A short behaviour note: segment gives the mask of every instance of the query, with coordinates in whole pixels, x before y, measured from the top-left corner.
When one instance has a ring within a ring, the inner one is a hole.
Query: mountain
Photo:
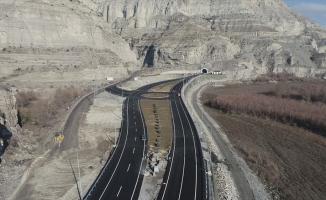
[[[16,75],[17,77],[25,76],[25,80],[29,80],[28,73],[41,72],[46,78],[49,73],[59,74],[56,78],[68,79],[75,73],[80,73],[79,79],[84,75],[87,80],[113,73],[108,68],[124,73],[136,67],[157,67],[171,65],[178,67],[186,66],[193,68],[205,67],[214,70],[232,71],[234,78],[248,78],[271,71],[276,72],[288,72],[295,73],[300,76],[309,76],[317,73],[322,74],[326,72],[326,30],[306,17],[293,10],[280,0],[125,0],[72,0],[68,1],[42,0],[26,1],[0,0],[0,61],[1,77]]]
[[[127,41],[136,54],[139,61],[143,61],[143,66],[178,65],[193,65],[197,67],[204,66],[212,69],[233,70],[237,77],[249,77],[270,71],[279,72],[285,71],[295,73],[301,76],[308,76],[315,73],[325,73],[326,32],[324,28],[289,7],[281,0],[219,0],[215,1],[207,0],[128,0],[124,1],[116,0],[97,1],[92,1],[90,8],[103,14],[103,19],[107,21],[115,31]],[[90,2],[84,0],[80,2]]]

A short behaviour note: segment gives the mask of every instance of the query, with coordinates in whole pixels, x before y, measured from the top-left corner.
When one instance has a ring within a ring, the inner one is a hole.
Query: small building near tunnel
[[[218,71],[212,71],[211,74],[215,74],[220,75],[222,74],[222,72],[217,70]]]

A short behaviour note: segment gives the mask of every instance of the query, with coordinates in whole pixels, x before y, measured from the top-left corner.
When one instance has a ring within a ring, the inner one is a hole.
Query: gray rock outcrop
[[[40,0],[29,1],[21,0],[0,0],[0,64],[1,72],[0,77],[7,77],[15,74],[19,76],[29,73],[46,72],[53,72],[59,74],[69,71],[76,72],[81,70],[98,68],[96,69],[101,71],[101,67],[122,68],[126,69],[136,64],[137,61],[135,53],[131,51],[128,44],[118,35],[111,32],[109,25],[94,12],[88,8],[76,1],[60,1],[50,0],[46,1]]]
[[[326,49],[324,41],[326,37],[326,32],[323,28],[304,16],[291,9],[282,0],[225,0],[211,1],[205,0],[201,1],[195,0],[131,0],[127,1],[113,0],[80,0],[94,11],[100,13],[103,19],[108,22],[115,31],[125,39],[136,54],[140,64],[144,66],[179,65],[200,65],[204,63],[213,69],[232,70],[234,74],[242,74],[245,78],[269,71],[280,72],[285,71],[295,73],[300,76],[304,76],[325,70],[323,66],[309,59],[315,52],[324,53]]]
[[[326,53],[326,30],[306,17],[291,9],[281,0],[149,0],[87,0],[71,1],[37,0],[32,1],[20,0],[0,0],[0,66],[2,70],[0,77],[5,77],[14,75],[18,76],[39,71],[44,72],[44,76],[50,72],[59,74],[84,72],[80,75],[91,74],[86,69],[102,72],[98,75],[111,73],[106,68],[116,68],[117,72],[125,74],[129,70],[139,67],[154,67],[167,65],[200,67],[204,65],[211,70],[227,70],[234,74],[234,78],[246,78],[270,71],[277,72],[293,72],[300,76],[306,76],[325,72],[325,66],[319,61],[314,61],[310,59],[313,55]],[[67,79],[63,74],[60,78]]]

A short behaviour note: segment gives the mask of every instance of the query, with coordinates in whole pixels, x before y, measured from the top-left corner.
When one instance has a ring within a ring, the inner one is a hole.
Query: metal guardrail
[[[205,177],[203,184],[204,189],[205,193],[203,195],[203,199],[208,200],[210,197],[209,193],[210,191],[208,181],[208,177],[207,170],[208,172],[207,163],[205,159],[204,160],[203,152],[203,148],[201,144],[201,140],[198,134],[201,131],[199,131],[197,126],[195,125],[196,131],[197,132],[196,137],[198,142],[199,142],[201,162],[202,164],[201,168],[206,170],[202,170],[202,174],[204,178]],[[193,78],[186,82],[181,91],[182,101],[188,111],[188,102],[183,100],[185,97],[185,93],[188,93],[189,89],[190,88],[194,86],[195,82],[195,81],[198,77],[194,78]],[[197,121],[193,118],[193,115],[190,115],[190,118],[194,124],[196,124],[193,122]]]
[[[107,169],[107,167],[111,161],[115,152],[117,148],[115,147],[113,152],[110,154],[109,158],[99,174],[95,180],[92,184],[90,188],[87,192],[83,198],[83,200],[87,200],[92,193],[95,187],[97,186],[99,179],[101,179],[104,173]],[[136,74],[141,72],[143,71],[150,70],[152,69],[143,69],[132,73],[132,75],[131,75],[127,78],[118,82],[110,84],[98,90],[98,93],[104,92],[107,87],[112,86],[116,86],[123,83],[128,81],[132,79]],[[122,128],[120,129],[120,133],[118,137],[117,143],[118,145],[121,135]],[[91,95],[93,95],[93,92],[84,96],[85,99]],[[122,127],[123,121],[122,119],[121,122],[121,127]],[[123,105],[125,102],[124,100]]]
[[[191,99],[191,103],[195,111],[200,117],[200,122],[207,127],[211,127],[212,131],[211,136],[215,144],[219,147],[222,157],[227,158],[228,162],[232,164],[233,168],[230,171],[232,177],[238,177],[234,181],[236,187],[239,194],[240,198],[245,199],[254,199],[254,196],[252,188],[250,188],[250,185],[243,170],[241,166],[239,166],[237,161],[232,152],[232,146],[228,146],[227,138],[225,139],[219,131],[219,127],[217,126],[215,121],[205,112],[202,105],[197,100],[197,95],[202,89],[208,85],[208,83],[201,85],[196,91],[192,93]],[[197,83],[194,81],[201,81],[205,80],[209,82],[213,82],[216,81],[216,75],[214,76],[205,75],[205,76],[195,78],[190,82],[186,88],[185,88],[187,93]],[[217,194],[215,193],[215,200]],[[213,188],[215,187],[213,183]]]
[[[185,83],[187,84],[183,87],[182,92],[183,99],[185,96],[189,91],[191,89],[201,81],[208,80],[212,80],[212,81],[216,80],[217,75],[201,75],[192,79],[188,82]],[[201,121],[208,126],[214,127],[211,121],[209,121],[206,115],[203,115],[204,112],[202,107],[199,106],[197,100],[196,96],[197,92],[206,85],[204,85],[193,93],[191,99],[191,103],[194,107],[195,111],[196,110],[197,114],[202,113],[201,117]],[[208,174],[204,172],[205,181],[204,185],[205,185],[206,194],[205,199],[215,199],[214,185],[214,181],[210,180]],[[205,162],[203,162],[204,166],[203,166],[206,171],[207,172],[210,170],[211,166],[207,164],[207,162],[203,157],[203,148],[201,148],[201,155]],[[188,103],[190,102],[186,101],[187,108],[189,107]],[[191,114],[191,118],[194,118],[193,114],[192,116]],[[210,185],[209,181],[213,182]],[[197,120],[193,119],[191,120],[195,121]],[[199,130],[197,130],[197,133],[199,133]],[[210,186],[213,185],[213,187]],[[196,129],[198,128],[197,126]]]

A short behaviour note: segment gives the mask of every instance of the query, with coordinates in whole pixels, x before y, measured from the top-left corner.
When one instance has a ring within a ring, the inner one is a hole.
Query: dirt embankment
[[[250,168],[254,171],[270,192],[274,199],[326,199],[326,190],[324,186],[326,178],[325,172],[326,168],[326,138],[308,131],[302,128],[295,127],[288,124],[283,124],[272,120],[249,116],[244,114],[226,114],[218,110],[207,107],[204,107],[207,111],[220,125],[224,130],[232,144],[237,150],[239,154],[243,157]],[[201,101],[205,102],[220,94],[226,94],[249,91],[267,91],[274,88],[277,84],[254,84],[256,85],[238,86],[230,86],[222,88],[211,88],[203,93]]]

